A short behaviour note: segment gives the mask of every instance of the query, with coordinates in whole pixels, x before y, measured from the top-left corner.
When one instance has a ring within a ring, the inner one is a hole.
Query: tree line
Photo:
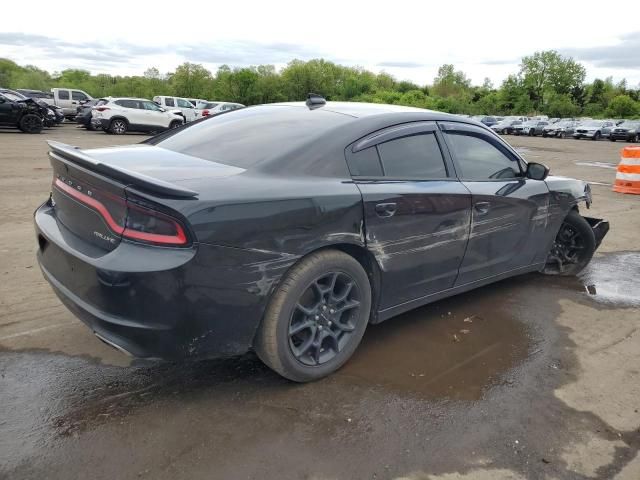
[[[432,83],[422,86],[406,80],[400,81],[385,72],[375,73],[362,68],[345,66],[321,59],[305,61],[293,60],[279,72],[272,64],[238,68],[222,65],[214,74],[200,64],[184,63],[170,73],[162,73],[156,68],[149,68],[140,76],[115,76],[104,74],[93,75],[86,70],[70,69],[52,74],[33,65],[21,66],[10,60],[0,58],[0,87],[46,90],[58,86],[82,89],[94,97],[127,96],[151,98],[157,94],[237,102],[247,105],[285,101],[304,100],[309,92],[319,93],[329,100],[356,101],[404,105],[455,113],[473,114],[518,115],[546,114],[552,117],[575,117],[580,116],[622,118],[633,118],[640,115],[640,88],[630,88],[625,80],[614,83],[611,77],[585,82],[586,71],[583,65],[554,51],[542,51],[523,58],[517,72],[510,75],[496,88],[488,78],[479,86],[473,85],[467,76],[450,64],[442,65]]]

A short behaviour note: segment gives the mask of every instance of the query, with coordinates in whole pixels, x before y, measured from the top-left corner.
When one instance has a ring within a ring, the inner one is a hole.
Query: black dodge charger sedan
[[[168,359],[242,354],[252,348],[273,370],[294,381],[312,381],[338,369],[354,353],[369,323],[377,323],[430,302],[525,272],[575,274],[587,264],[608,229],[607,222],[580,216],[579,203],[591,204],[590,187],[582,181],[549,176],[545,165],[525,162],[508,144],[482,124],[458,116],[399,106],[330,102],[311,94],[306,103],[271,104],[231,111],[161,135],[141,145],[83,150],[51,141],[50,160],[54,171],[51,196],[35,213],[39,263],[43,273],[63,303],[103,341],[136,357]]]

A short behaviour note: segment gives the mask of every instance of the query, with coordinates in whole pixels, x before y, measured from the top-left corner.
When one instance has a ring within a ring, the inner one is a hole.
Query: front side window
[[[58,98],[61,100],[69,100],[70,96],[69,97],[69,92],[65,90],[61,90],[59,91],[58,92]]]
[[[446,132],[447,139],[452,149],[452,153],[456,159],[460,175],[465,180],[494,180],[515,178],[521,176],[520,169],[517,159],[508,156],[494,145],[485,139],[460,132]]]
[[[436,179],[446,178],[447,174],[443,158],[436,138],[433,132],[399,138],[382,143],[377,146],[382,163],[385,175],[390,177],[405,178]]]
[[[189,102],[185,100],[181,99],[177,99],[177,101],[178,107],[183,108],[193,108],[193,105]]]
[[[78,91],[72,91],[72,99],[78,101],[82,101],[87,100],[87,96],[83,93]]]
[[[155,103],[148,101],[144,101],[143,103],[142,101],[143,108],[146,110],[156,111],[160,111],[160,107],[158,107]]]

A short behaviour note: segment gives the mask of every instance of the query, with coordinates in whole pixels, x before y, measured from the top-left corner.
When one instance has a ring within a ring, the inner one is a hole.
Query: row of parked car
[[[499,117],[495,116],[475,116],[473,118],[483,123],[496,132],[503,135],[521,135],[563,138],[571,137],[576,139],[587,138],[594,140],[605,138],[611,141],[622,140],[630,142],[640,142],[640,120],[625,120],[607,119],[603,120],[587,118],[549,118],[545,116],[540,116],[531,118],[520,116]]]
[[[101,129],[107,133],[123,134],[128,131],[155,132],[166,130],[203,117],[243,107],[244,105],[231,102],[224,102],[168,96],[156,96],[151,100],[139,98],[122,97],[114,98],[110,97],[95,99],[82,90],[74,89],[55,88],[48,92],[33,90],[12,90],[0,88],[0,125],[8,125],[15,126],[27,133],[39,133],[43,128],[60,124],[66,119],[74,121],[90,130]]]

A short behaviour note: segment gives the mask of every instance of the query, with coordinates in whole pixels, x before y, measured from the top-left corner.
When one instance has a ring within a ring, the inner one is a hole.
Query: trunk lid
[[[214,179],[219,179],[242,173],[244,169],[208,161],[149,145],[138,145],[87,150],[81,150],[56,142],[48,142],[51,148],[50,159],[54,173],[51,198],[57,220],[68,232],[93,246],[87,249],[105,253],[116,249],[124,236],[161,243],[183,240],[180,214],[170,207],[176,204],[176,200],[193,201],[199,194],[185,185],[202,186]],[[136,205],[138,198],[129,190],[150,194],[158,208]],[[155,228],[158,234],[146,232],[141,234],[138,228]],[[149,213],[155,217],[147,222]],[[176,233],[170,230],[175,227]]]

